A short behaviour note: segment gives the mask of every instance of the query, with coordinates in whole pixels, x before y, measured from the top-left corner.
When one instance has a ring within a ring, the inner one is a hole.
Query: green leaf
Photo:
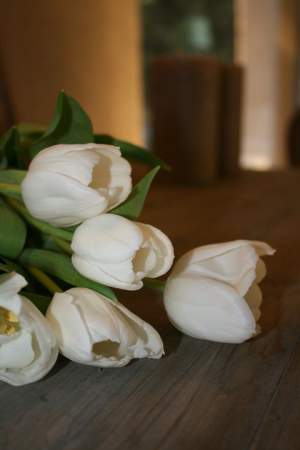
[[[66,144],[77,144],[94,142],[92,126],[90,119],[77,101],[72,97],[67,95],[62,91],[58,96],[54,115],[47,130],[42,137],[35,142],[30,151],[31,159],[41,150],[50,146],[63,143]]]
[[[72,233],[63,229],[55,227],[45,222],[35,218],[31,215],[22,203],[14,198],[6,199],[7,203],[23,217],[26,221],[30,225],[43,233],[63,239],[67,241],[71,241],[73,236]],[[0,193],[2,188],[0,182]]]
[[[35,123],[26,122],[22,122],[18,124],[17,123],[16,127],[19,132],[21,136],[26,136],[36,138],[36,137],[40,137],[46,132],[46,128],[44,125]]]
[[[17,184],[17,185],[21,184],[27,173],[27,171],[21,170],[7,169],[9,170],[0,170],[0,183],[13,184]]]
[[[4,195],[6,197],[10,197],[14,199],[22,200],[21,191],[21,189],[19,185],[17,184],[12,184],[4,183],[0,182],[0,193]]]
[[[0,155],[5,157],[7,161],[7,165],[10,167],[25,168],[27,163],[26,160],[26,156],[21,147],[20,142],[20,136],[18,130],[14,127],[13,127],[3,135],[0,140]]]
[[[27,123],[21,123],[17,125],[16,126],[20,134],[20,142],[23,149],[24,149],[28,152],[34,143],[36,141],[42,137],[45,132],[47,128],[44,126],[39,124]]]
[[[113,145],[119,147],[124,158],[130,161],[135,161],[152,167],[160,165],[162,169],[170,170],[170,166],[160,159],[153,153],[137,145],[129,143],[129,142],[117,139],[109,135],[101,134],[95,134],[95,141],[96,143]]]
[[[2,201],[0,201],[0,256],[6,257],[14,259],[18,257],[21,252],[23,248],[25,243],[27,230],[26,231],[26,226],[22,219],[10,208]]]
[[[137,219],[141,213],[149,190],[152,182],[155,176],[159,170],[161,166],[157,166],[148,173],[133,189],[130,195],[125,202],[118,206],[109,212],[116,214],[126,217],[132,220]]]
[[[79,274],[75,269],[72,264],[70,257],[57,253],[45,250],[33,249],[26,249],[22,254],[20,259],[22,264],[25,266],[31,266],[36,267],[49,274],[64,281],[73,286],[90,288],[102,294],[112,300],[117,302],[117,299],[113,291],[108,287],[88,279]]]

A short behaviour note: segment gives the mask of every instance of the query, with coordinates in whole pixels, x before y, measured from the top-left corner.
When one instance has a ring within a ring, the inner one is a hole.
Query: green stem
[[[41,270],[37,268],[32,266],[28,266],[27,269],[51,294],[55,294],[57,292],[62,292],[61,288],[47,275]]]
[[[158,292],[163,293],[164,291],[165,286],[166,282],[161,280],[146,278],[143,281],[145,287],[149,288]]]
[[[60,238],[52,236],[53,240],[59,248],[65,252],[66,254],[71,255],[73,254],[70,244],[64,240]]]
[[[27,171],[26,170],[14,169],[4,169],[0,170],[0,182],[3,183],[20,185],[24,179],[27,173]]]
[[[8,197],[17,198],[21,198],[21,190],[20,186],[16,184],[0,183],[0,193]]]
[[[6,200],[18,213],[22,215],[25,220],[31,225],[43,233],[48,234],[54,237],[60,238],[66,241],[72,241],[73,234],[71,232],[58,228],[54,227],[47,223],[34,218],[30,215],[25,207],[18,201],[11,198]]]

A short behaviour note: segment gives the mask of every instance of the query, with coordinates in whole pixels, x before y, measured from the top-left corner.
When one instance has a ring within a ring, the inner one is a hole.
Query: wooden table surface
[[[130,308],[157,328],[165,342],[166,356],[160,360],[139,360],[124,368],[100,370],[61,360],[47,378],[35,384],[19,388],[14,388],[2,383],[0,390],[0,450],[28,449],[33,450],[103,450],[296,450],[300,449],[300,178],[300,171],[281,173],[248,173],[235,180],[225,181],[207,189],[180,187],[160,186],[153,189],[145,209],[143,219],[163,229],[174,241],[177,256],[194,246],[242,238],[267,241],[278,250],[275,256],[267,259],[268,277],[263,283],[264,296],[262,325],[264,331],[260,336],[241,345],[220,344],[197,340],[181,335],[168,322],[158,295],[146,290],[125,294],[124,301]]]

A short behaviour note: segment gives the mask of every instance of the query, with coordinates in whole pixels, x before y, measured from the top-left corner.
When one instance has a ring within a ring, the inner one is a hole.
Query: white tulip
[[[77,224],[86,219],[109,210],[123,202],[129,195],[132,187],[131,174],[131,166],[121,155],[120,150],[116,147],[109,145],[92,144],[69,145],[65,144],[52,146],[41,151],[32,161],[26,176],[21,186],[24,203],[32,216],[58,227],[65,227]]]
[[[119,302],[114,303],[101,294],[86,288],[72,288],[65,292],[55,294],[46,315],[56,335],[62,354],[75,362],[98,367],[123,367],[133,358],[159,358],[164,354],[163,344],[159,335],[153,327],[131,312]]]
[[[266,274],[266,267],[260,256],[271,255],[275,252],[267,243],[240,240],[226,243],[205,246],[194,249],[181,257],[175,266],[167,281],[164,293],[164,304],[170,320],[176,328],[188,335],[197,338],[220,342],[235,343],[240,343],[256,335],[260,330],[257,322],[260,317],[260,307],[262,299],[262,294],[258,284]]]
[[[0,280],[0,380],[15,386],[28,384],[36,381],[42,378],[48,373],[55,363],[58,355],[58,349],[54,335],[44,316],[40,312],[28,299],[18,294],[19,290],[27,284],[25,279],[20,275],[16,273],[12,273],[5,275],[1,275]]]
[[[74,234],[71,246],[73,251],[72,262],[77,271],[88,278],[106,285],[127,290],[137,290],[143,286],[143,277],[155,278],[165,274],[172,266],[174,255],[172,243],[166,235],[156,228],[152,226],[130,221],[123,217],[112,214],[104,214],[87,220],[78,226]]]

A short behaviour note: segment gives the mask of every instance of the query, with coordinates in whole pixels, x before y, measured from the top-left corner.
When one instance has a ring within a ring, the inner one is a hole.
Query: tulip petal
[[[210,340],[219,342],[236,343],[241,343],[255,335],[256,331],[256,323],[252,313],[249,307],[243,298],[230,286],[224,283],[214,279],[200,277],[197,273],[185,273],[180,276],[172,276],[168,279],[164,294],[164,302],[167,313],[174,326],[184,333],[197,338]]]
[[[112,214],[105,214],[89,219],[82,223],[76,230],[74,234],[71,246],[74,253],[81,257],[86,257],[100,262],[117,263],[133,258],[143,241],[143,235],[138,226],[132,222],[120,216]]]
[[[132,313],[120,303],[113,303],[104,296],[86,288],[73,288],[64,293],[56,293],[47,312],[47,317],[57,337],[61,351],[64,355],[72,360],[89,365],[100,367],[121,367],[127,364],[131,359],[144,357],[159,358],[163,355],[163,345],[160,337],[153,327]],[[90,334],[89,358],[79,354],[77,349],[82,337],[82,332]],[[80,320],[84,323],[83,327],[76,324],[77,333],[74,333],[74,328],[68,317],[75,305],[79,313]]]
[[[3,361],[2,366],[3,370],[0,370],[0,380],[4,381],[12,385],[16,386],[28,384],[37,381],[45,376],[51,369],[55,363],[58,355],[58,349],[54,335],[48,323],[45,318],[35,306],[26,298],[22,296],[22,310],[20,318],[21,326],[21,332],[14,338],[10,341],[0,346],[0,360]]]
[[[259,261],[258,250],[261,255],[266,254],[273,254],[274,250],[265,243],[240,240],[231,242],[211,245],[196,248],[182,256],[175,266],[174,273],[180,273],[186,271],[196,273],[200,276],[207,277],[228,283],[236,289],[239,294],[243,297],[256,278],[256,267]]]
[[[21,289],[27,285],[25,278],[21,275],[14,272],[8,274],[4,274],[0,276],[0,306],[8,310],[13,312],[14,314],[18,316],[21,310],[21,303],[22,305],[21,299],[18,293]]]
[[[22,184],[22,195],[26,206],[31,214],[38,219],[46,221],[56,226],[68,226],[77,224],[86,218],[99,214],[104,211],[107,206],[107,200],[96,191],[84,185],[73,179],[60,174],[53,173],[49,177],[49,172],[37,171],[28,174],[25,178]]]
[[[277,251],[271,247],[271,246],[264,242],[256,241],[248,241],[255,249],[258,255],[259,256],[263,256],[268,255],[270,256],[272,255]]]
[[[110,308],[112,308],[111,303],[99,302],[97,293],[86,288],[74,288],[69,290],[68,291],[68,295],[73,297],[72,303],[79,309],[81,318],[85,323],[87,331],[90,337],[91,345],[102,340],[109,340],[113,342],[119,342],[119,338],[117,337],[118,331],[118,327],[115,323],[113,316],[110,312]]]
[[[255,278],[255,269],[258,257],[253,247],[249,244],[243,244],[225,252],[212,256],[203,260],[202,247],[194,250],[194,254],[190,252],[192,262],[188,262],[188,271],[202,277],[205,277],[221,281],[235,287],[239,294],[243,296],[248,290]],[[182,261],[179,260],[180,267],[182,267]],[[199,262],[196,256],[200,256]]]
[[[174,253],[172,244],[166,235],[159,230],[152,226],[133,222],[115,214],[105,214],[84,221],[75,231],[71,246],[73,251],[72,262],[77,271],[88,278],[109,286],[133,291],[142,287],[142,280],[145,276],[152,277],[157,277],[167,272],[173,263]]]
[[[177,267],[183,266],[190,265],[201,262],[208,259],[228,253],[241,247],[250,245],[254,247],[259,256],[268,255],[274,254],[275,250],[271,248],[268,244],[258,241],[238,240],[228,242],[213,244],[198,247],[184,254],[178,261],[176,265]]]
[[[260,283],[265,277],[267,273],[266,265],[264,261],[263,260],[259,258],[259,259],[256,266],[256,283]]]
[[[33,160],[30,165],[29,170],[38,172],[39,171],[58,174],[65,176],[79,182],[81,184],[88,186],[92,180],[92,174],[94,167],[100,162],[100,156],[94,151],[94,144],[80,145],[72,144],[68,145],[60,144],[48,148],[39,153]]]
[[[96,148],[97,154],[101,155],[100,163],[94,168],[93,174],[92,187],[97,189],[101,192],[107,192],[108,204],[108,209],[112,209],[127,199],[130,193],[132,188],[131,171],[131,167],[127,160],[120,157],[121,153],[116,147],[103,145]],[[113,149],[116,151],[111,151]]]
[[[65,293],[59,293],[55,294],[52,301],[49,306],[46,316],[57,339],[62,353],[69,358],[76,361],[88,361],[91,357],[91,348],[92,344],[90,336],[84,321],[82,320],[82,316],[78,308],[73,303],[74,300],[72,295],[68,295],[68,291]],[[64,326],[61,326],[60,318],[63,318]]]
[[[136,275],[133,270],[133,265],[131,259],[117,263],[102,263],[91,259],[83,258],[73,253],[72,259],[72,263],[77,271],[89,279],[98,282],[107,286],[128,290],[139,290],[143,285]]]
[[[131,168],[128,162],[122,157],[118,148],[111,146],[91,143],[78,145],[68,144],[62,144],[50,147],[38,153],[31,163],[27,174],[21,185],[23,199],[28,209],[32,215],[40,220],[44,220],[56,226],[68,226],[78,224],[87,218],[92,217],[116,206],[127,198],[131,190]]]
[[[32,337],[31,333],[27,330],[22,330],[16,337],[0,347],[0,380],[1,378],[1,370],[6,369],[8,366],[10,370],[23,369],[31,363],[34,359],[35,355],[32,346]]]
[[[161,358],[164,353],[163,343],[159,334],[150,324],[146,322],[126,308],[126,307],[119,302],[116,306],[126,317],[127,320],[135,332],[137,337],[136,343],[130,347],[131,358],[142,358],[146,357],[150,358],[157,359]]]
[[[261,315],[260,306],[262,302],[262,294],[261,290],[258,285],[255,282],[250,288],[246,294],[245,296],[245,300],[247,303],[253,314],[256,321],[258,321]]]
[[[153,226],[141,223],[137,223],[143,234],[143,242],[142,247],[139,252],[135,257],[134,262],[135,270],[143,272],[148,278],[155,278],[160,276],[169,271],[173,263],[174,257],[174,251],[173,246],[169,238],[161,231]]]

